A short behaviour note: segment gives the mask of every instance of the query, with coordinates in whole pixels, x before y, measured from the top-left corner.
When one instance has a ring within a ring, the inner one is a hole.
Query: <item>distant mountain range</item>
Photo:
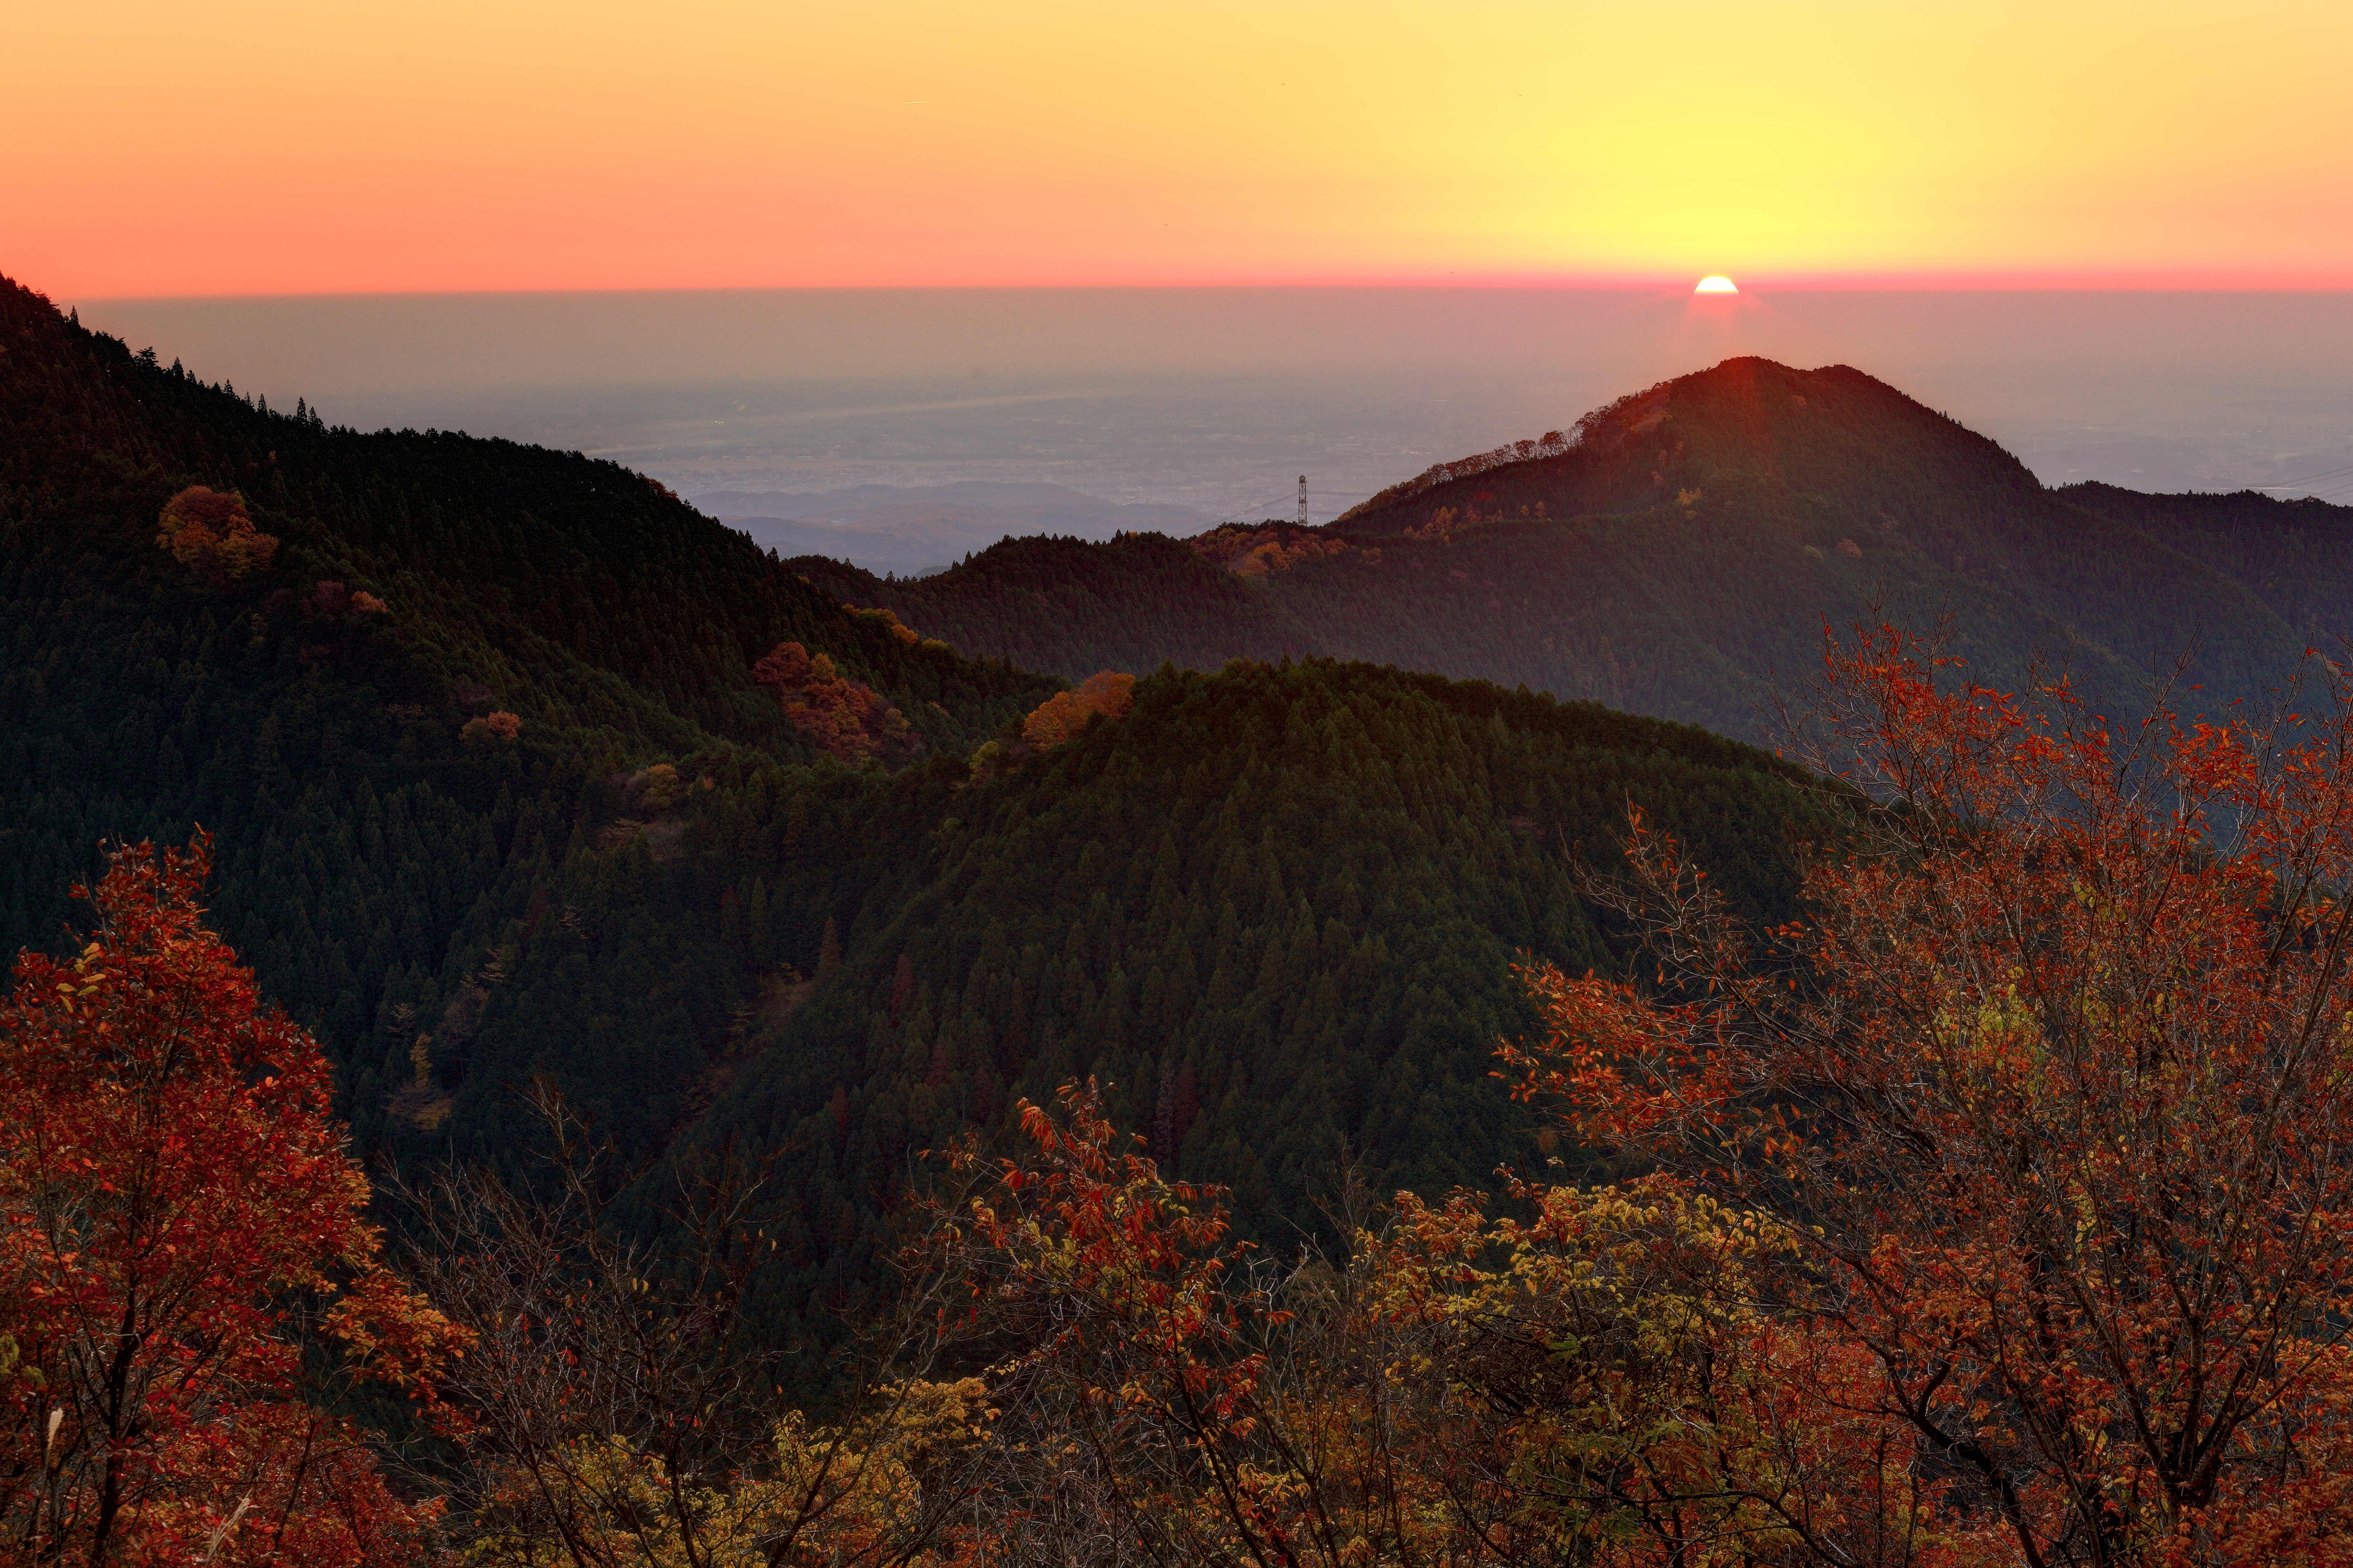
[[[966,481],[940,486],[903,487],[872,484],[826,492],[712,490],[688,497],[699,510],[751,535],[754,542],[785,555],[817,554],[844,561],[876,574],[905,577],[941,571],[964,556],[1018,533],[1107,540],[1124,531],[1191,532],[1208,521],[1194,510],[1175,505],[1112,503],[1058,485]]]
[[[2038,658],[2064,669],[2101,703],[2133,709],[2184,654],[2208,706],[2274,689],[2309,643],[2330,647],[2353,626],[2353,508],[2255,495],[2155,497],[2089,483],[2051,490],[2002,448],[1852,367],[1802,370],[1741,358],[1651,388],[1589,416],[1564,440],[1437,468],[1321,528],[1223,529],[1188,538],[1011,539],[922,582],[888,583],[826,561],[796,560],[795,568],[848,601],[890,607],[911,625],[965,649],[1067,675],[1317,653],[1494,680],[1763,737],[1760,701],[1813,668],[1821,628],[1883,610],[1915,626],[1949,615],[1959,651],[1991,682],[2017,684]]]

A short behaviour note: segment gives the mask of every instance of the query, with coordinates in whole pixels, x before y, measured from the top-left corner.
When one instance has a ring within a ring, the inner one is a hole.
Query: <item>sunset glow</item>
[[[1739,290],[1730,279],[1718,275],[1713,275],[1701,279],[1695,287],[1694,293],[1704,295],[1736,295]]]
[[[778,6],[737,0],[659,11],[596,0],[171,5],[157,0],[19,7],[11,41],[25,61],[0,112],[12,153],[12,190],[0,209],[0,268],[58,295],[818,285],[1675,281],[1718,265],[1746,279],[2343,287],[2353,278],[2353,139],[2341,134],[2335,63],[2353,53],[2353,6],[2256,0],[2221,26],[2211,5],[1989,3],[1968,16],[1839,0],[1803,12],[1707,0],[1668,12],[1503,4],[1469,19],[1429,5],[1246,6],[1222,0],[1176,12],[1034,1],[1012,5]]]

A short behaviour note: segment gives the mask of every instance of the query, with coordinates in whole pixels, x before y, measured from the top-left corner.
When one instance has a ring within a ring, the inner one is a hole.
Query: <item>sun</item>
[[[1719,275],[1712,275],[1700,279],[1694,291],[1697,294],[1711,294],[1730,295],[1739,293],[1738,289],[1729,278]]]

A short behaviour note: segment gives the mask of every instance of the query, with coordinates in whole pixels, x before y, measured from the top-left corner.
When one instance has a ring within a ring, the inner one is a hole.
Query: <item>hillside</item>
[[[1175,1172],[1233,1185],[1246,1229],[1271,1242],[1321,1228],[1348,1165],[1376,1191],[1490,1185],[1494,1154],[1533,1125],[1490,1075],[1495,1040],[1532,1025],[1510,963],[1530,952],[1580,969],[1615,965],[1614,946],[1573,886],[1578,858],[1609,862],[1630,798],[1697,847],[1736,906],[1762,915],[1788,910],[1795,889],[1792,836],[1823,836],[1834,818],[1803,773],[1700,731],[1431,677],[1317,660],[1281,667],[1238,663],[1215,675],[1166,671],[1138,683],[1134,711],[992,782],[934,773],[864,810],[839,801],[827,816],[842,844],[711,837],[705,865],[765,868],[762,886],[738,870],[741,906],[786,910],[767,952],[817,970],[811,994],[755,1030],[688,1145],[785,1150],[775,1227],[787,1251],[781,1302],[841,1302],[873,1285],[882,1222],[916,1155],[1075,1075],[1104,1078],[1115,1113]],[[513,1005],[564,1038],[559,1001],[595,950],[556,942],[533,980],[518,971]],[[846,940],[838,964],[827,961],[814,921],[829,909]],[[862,851],[871,871],[836,869]]]
[[[1074,1073],[1112,1079],[1117,1109],[1183,1171],[1235,1182],[1251,1230],[1275,1239],[1316,1226],[1345,1165],[1373,1180],[1485,1183],[1487,1153],[1525,1123],[1487,1073],[1495,1037],[1525,1023],[1508,964],[1523,949],[1571,964],[1612,964],[1616,949],[1574,891],[1573,858],[1608,856],[1630,797],[1694,839],[1746,908],[1770,914],[1789,899],[1792,835],[1827,827],[1824,801],[1794,769],[1704,731],[1480,684],[1322,660],[1147,675],[1126,715],[1023,760],[1019,722],[1062,683],[913,637],[613,464],[443,432],[357,433],[267,410],[79,327],[13,286],[0,293],[0,941],[57,947],[70,940],[65,891],[107,839],[217,836],[213,920],[335,1063],[338,1102],[364,1154],[517,1162],[532,1138],[515,1089],[544,1076],[659,1190],[670,1163],[723,1147],[772,1166],[777,1257],[760,1289],[772,1330],[818,1329],[881,1278],[875,1250],[922,1151]],[[1197,599],[1243,616],[1267,601],[1250,583],[1181,544],[1133,535],[1095,553],[1105,605],[1179,573]],[[1004,583],[1047,594],[1062,541],[993,554]]]
[[[854,616],[750,545],[622,468],[577,457],[446,433],[356,433],[270,412],[69,323],[37,297],[0,282],[0,945],[53,944],[64,935],[68,884],[89,874],[102,839],[182,838],[199,822],[222,839],[216,919],[283,1001],[350,1061],[383,1049],[405,1057],[416,1030],[389,1044],[390,1019],[432,1018],[502,940],[496,892],[513,866],[592,858],[615,824],[665,844],[681,807],[648,800],[648,770],[665,764],[681,780],[822,776],[837,771],[754,678],[752,664],[780,641],[797,640],[881,695],[929,752],[957,755],[1054,689],[1055,682],[910,643],[878,618]],[[158,510],[191,484],[244,495],[254,527],[280,542],[273,560],[238,581],[213,581],[158,545]],[[520,722],[511,742],[486,729],[493,712]],[[743,984],[702,1001],[723,1018]]]
[[[1861,617],[1874,600],[1915,625],[1949,614],[1963,653],[1996,684],[2019,682],[2038,656],[2063,666],[2105,705],[2137,706],[2154,674],[2192,647],[2209,701],[2259,695],[2287,675],[2306,642],[2352,625],[2343,547],[2353,541],[2353,509],[2242,498],[2147,498],[2092,485],[2052,492],[2000,447],[1859,372],[1840,365],[1805,372],[1755,359],[1731,361],[1616,403],[1582,421],[1572,439],[1434,470],[1320,529],[1224,530],[1187,542],[1009,541],[949,572],[910,583],[796,563],[843,597],[882,606],[969,651],[1004,654],[1061,673],[1310,651],[1494,680],[1766,737],[1760,700],[1814,668],[1820,627]],[[1233,580],[1212,590],[1206,565]]]
[[[2353,601],[2353,510],[2315,499],[2282,500],[2259,493],[2150,495],[2095,483],[2065,487],[2055,493],[2082,510],[2133,530],[2206,563],[2251,593],[2295,632],[2325,651],[2334,652],[2349,629],[2347,610]]]

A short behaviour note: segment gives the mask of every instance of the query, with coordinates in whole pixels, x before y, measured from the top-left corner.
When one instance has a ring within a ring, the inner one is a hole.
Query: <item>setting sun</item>
[[[1591,16],[1519,0],[1453,27],[1434,9],[1309,3],[1268,11],[1226,0],[1173,14],[1027,0],[1000,10],[915,0],[903,6],[781,6],[731,0],[664,11],[540,0],[322,6],[259,0],[216,7],[103,0],[11,7],[12,58],[67,61],[105,38],[106,112],[89,113],[87,79],[70,68],[22,73],[0,103],[13,174],[0,238],[15,273],[65,297],[653,288],[1594,282],[1672,286],[1694,259],[1736,257],[1757,279],[2341,286],[2352,244],[2353,145],[2334,122],[2331,64],[2353,49],[2353,7],[2311,0],[2258,0],[2222,28],[2208,5],[2050,7],[1998,0],[1957,31],[1934,13],[1830,0],[1799,26],[1734,0],[1679,7],[1672,30],[1637,11]],[[235,114],[188,116],[185,95],[193,82],[234,83]],[[1394,112],[1460,80],[1485,84],[1433,115]],[[1581,90],[1554,91],[1554,61],[1580,58]]]
[[[1712,275],[1700,279],[1694,289],[1694,293],[1705,295],[1732,295],[1739,292],[1736,284],[1726,277],[1719,275]]]

